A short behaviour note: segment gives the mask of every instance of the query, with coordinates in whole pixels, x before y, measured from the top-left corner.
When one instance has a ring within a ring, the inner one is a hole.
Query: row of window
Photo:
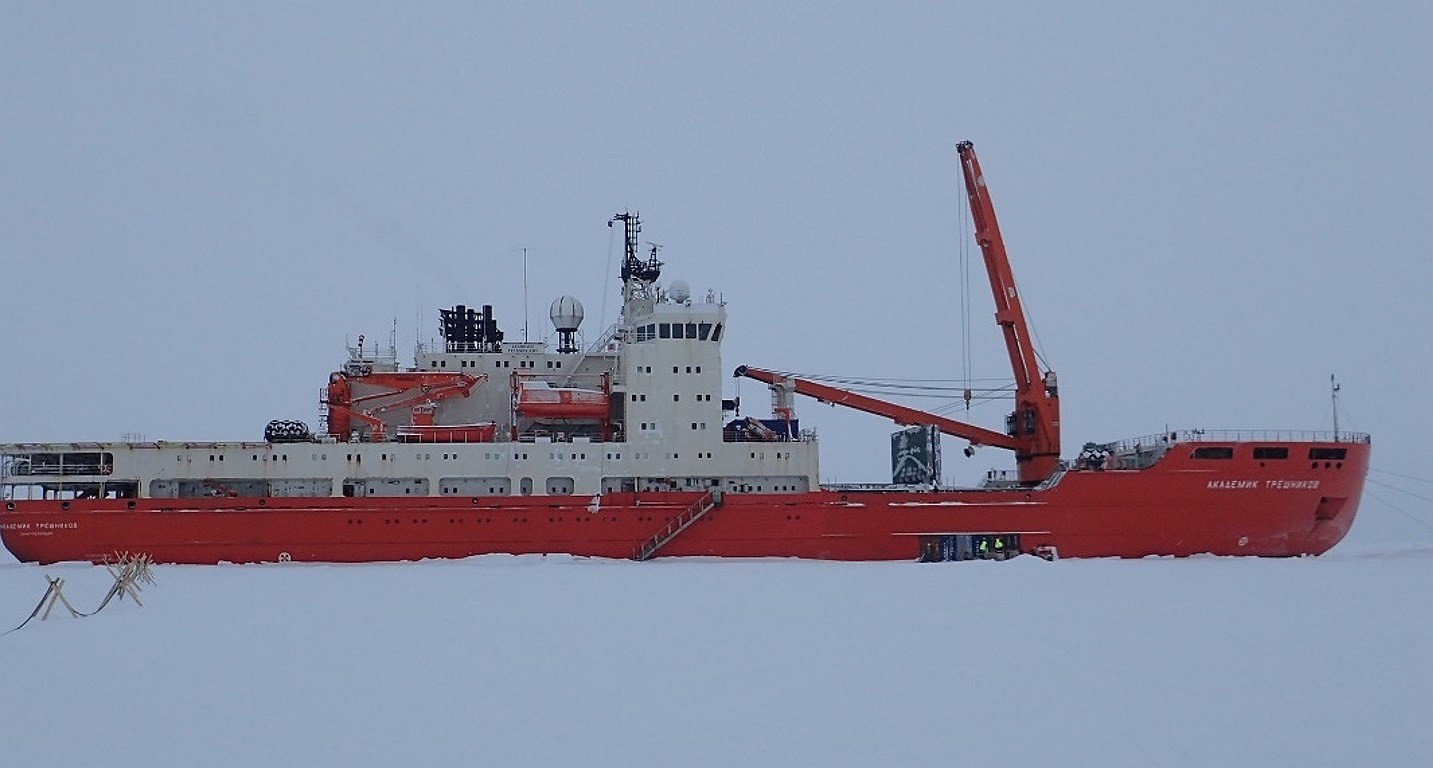
[[[635,342],[642,342],[657,339],[683,339],[719,342],[722,330],[722,323],[698,322],[686,323],[653,323],[635,328]]]
[[[564,460],[569,459],[586,459],[586,452],[577,452],[569,453],[555,452],[549,454],[550,459]],[[509,454],[502,452],[485,452],[483,456],[484,460],[504,460],[509,458]],[[267,454],[262,460],[275,461],[287,461],[287,454]],[[434,453],[417,453],[412,457],[418,461],[434,460]],[[440,454],[439,460],[458,460],[461,456],[457,452]],[[513,452],[510,457],[515,460],[526,460],[530,457],[527,452]],[[379,458],[383,461],[399,459],[398,454],[381,453]],[[361,462],[363,454],[345,454],[345,460]],[[327,461],[327,453],[312,453],[311,459],[317,461]],[[209,454],[208,461],[225,461],[225,454]],[[256,461],[261,460],[260,454],[251,454],[251,460]],[[186,457],[182,455],[176,455],[176,461],[183,461]],[[654,422],[651,427],[657,428]]]
[[[630,398],[632,402],[646,402],[647,398],[645,393],[631,393]],[[697,402],[711,402],[713,395],[702,393],[695,395]],[[674,402],[680,402],[680,394],[674,393],[672,397]]]
[[[25,475],[34,474],[84,475],[109,474],[114,464],[114,455],[108,452],[72,452],[68,453],[50,453],[16,454],[5,457],[4,464],[5,474]]]
[[[699,374],[703,371],[701,365],[693,366],[685,366],[685,374]],[[635,373],[643,373],[650,374],[654,372],[651,366],[636,366]],[[683,366],[673,366],[672,372],[675,374],[683,373]]]
[[[460,367],[475,369],[479,367],[479,360],[459,359]],[[512,360],[499,359],[494,361],[493,369],[512,368]],[[537,361],[529,360],[518,360],[519,369],[534,369]],[[547,369],[561,369],[563,365],[563,360],[545,360]],[[447,359],[430,360],[430,368],[447,368]]]
[[[1192,459],[1232,459],[1234,455],[1234,446],[1199,446],[1193,450]],[[1253,458],[1260,460],[1284,460],[1289,458],[1290,452],[1287,446],[1254,446],[1252,452]],[[1312,447],[1308,451],[1308,459],[1318,461],[1344,460],[1347,452],[1346,448]]]

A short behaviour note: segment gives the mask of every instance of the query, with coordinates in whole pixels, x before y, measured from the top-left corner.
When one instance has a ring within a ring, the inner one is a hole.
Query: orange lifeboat
[[[516,407],[518,413],[525,417],[535,419],[588,420],[603,420],[608,414],[608,396],[602,391],[576,388],[554,387],[542,381],[528,381],[520,383]]]

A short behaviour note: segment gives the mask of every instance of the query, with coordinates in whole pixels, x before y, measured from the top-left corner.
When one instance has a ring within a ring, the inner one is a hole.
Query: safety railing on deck
[[[1366,433],[1342,431],[1276,430],[1178,430],[1138,437],[1101,445],[1106,450],[1117,452],[1129,451],[1156,446],[1165,446],[1182,442],[1320,442],[1365,444],[1371,441],[1370,435]]]

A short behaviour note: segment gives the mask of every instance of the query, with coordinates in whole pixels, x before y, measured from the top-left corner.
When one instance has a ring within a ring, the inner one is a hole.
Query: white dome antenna
[[[584,318],[584,310],[580,300],[567,294],[555,300],[550,307],[550,318],[559,335],[558,353],[572,353],[577,351],[574,337]]]

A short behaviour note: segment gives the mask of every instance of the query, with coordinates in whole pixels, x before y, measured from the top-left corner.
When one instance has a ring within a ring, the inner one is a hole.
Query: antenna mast
[[[608,222],[609,228],[618,221],[624,224],[624,256],[620,274],[623,284],[623,323],[631,322],[633,317],[650,313],[655,303],[656,292],[655,283],[660,278],[662,263],[658,257],[658,247],[654,246],[648,259],[644,262],[638,254],[641,227],[639,215],[630,211],[614,215]]]
[[[1332,373],[1330,376],[1331,397],[1334,439],[1336,442],[1339,438],[1339,426],[1338,421],[1337,398],[1341,387],[1336,381],[1335,377]]]

